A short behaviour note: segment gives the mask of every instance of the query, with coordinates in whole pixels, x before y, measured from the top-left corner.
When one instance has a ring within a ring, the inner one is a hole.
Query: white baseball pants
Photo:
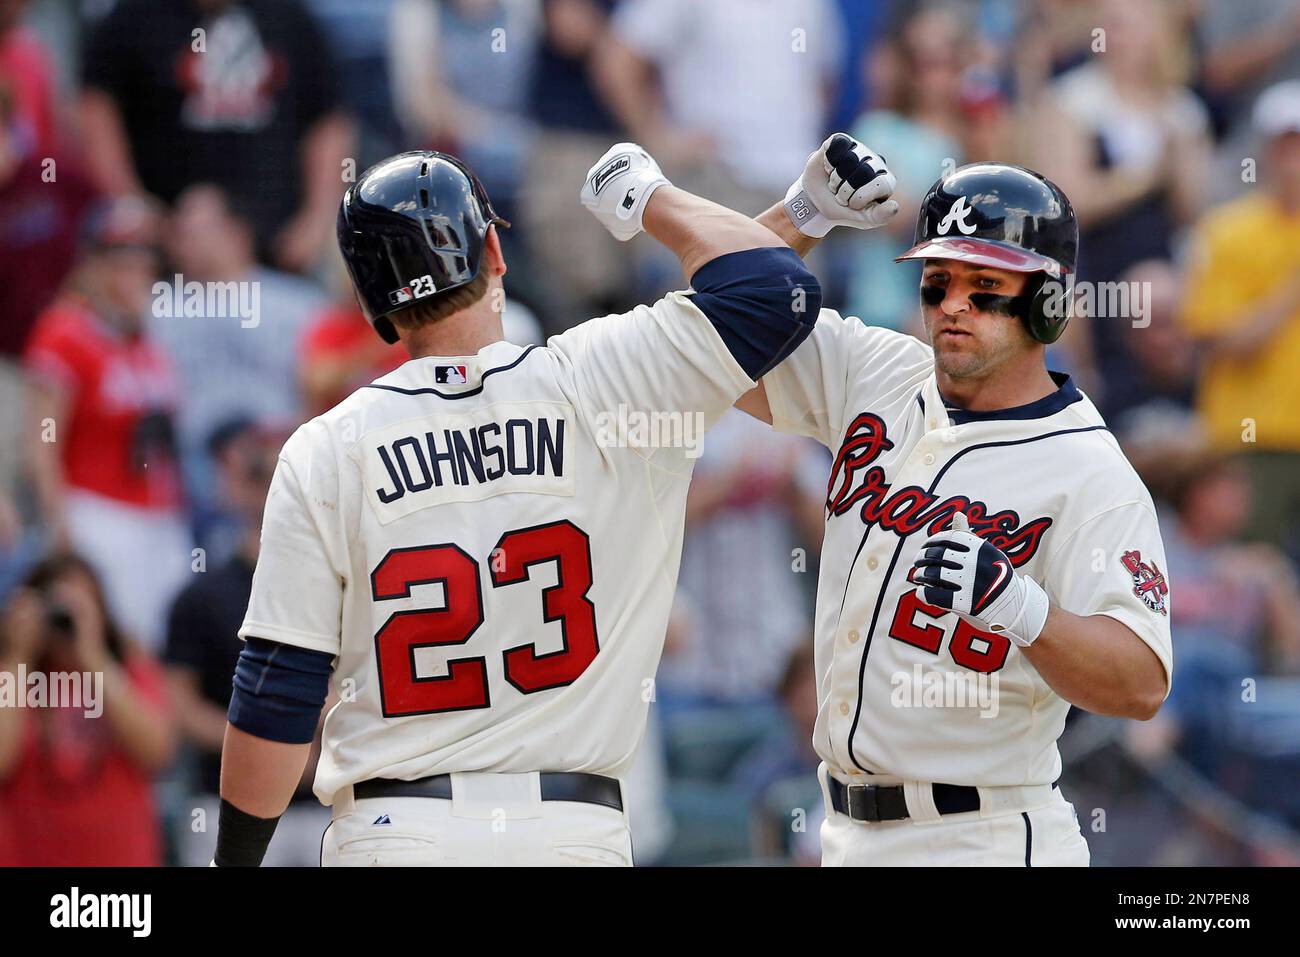
[[[826,781],[826,767],[823,763],[818,773],[827,815],[820,829],[823,866],[1015,866],[1020,867],[1089,866],[1089,849],[1079,827],[1074,807],[1057,790],[1048,786],[1020,788],[980,788],[982,810],[940,816],[912,796],[921,789],[908,788],[909,818],[902,821],[858,822],[832,809]]]
[[[403,797],[354,799],[350,786],[335,794],[332,820],[322,839],[321,866],[632,866],[632,847],[626,812],[599,805],[565,801],[541,801],[538,774],[452,774],[452,798]]]

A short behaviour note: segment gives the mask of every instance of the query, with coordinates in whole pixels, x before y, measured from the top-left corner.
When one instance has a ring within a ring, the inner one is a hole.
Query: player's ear
[[[492,224],[486,233],[484,248],[485,264],[489,270],[489,275],[499,277],[504,275],[507,269],[496,226]]]

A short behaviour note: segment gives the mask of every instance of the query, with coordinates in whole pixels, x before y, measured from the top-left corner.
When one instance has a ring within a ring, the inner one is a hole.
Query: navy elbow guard
[[[763,247],[723,255],[705,264],[692,276],[693,302],[707,316],[742,369],[756,381],[791,354],[812,331],[821,308],[822,294],[820,283],[794,251],[787,247]]]
[[[300,648],[250,636],[246,641],[236,667],[228,718],[231,725],[256,737],[289,744],[309,743],[313,740],[320,712],[325,702],[334,656],[323,652]]]

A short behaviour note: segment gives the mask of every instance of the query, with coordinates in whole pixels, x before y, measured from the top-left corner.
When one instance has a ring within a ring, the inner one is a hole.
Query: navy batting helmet
[[[1039,174],[1023,167],[998,163],[976,163],[963,166],[938,179],[921,202],[913,247],[894,261],[913,259],[953,259],[1017,272],[1034,273],[1020,297],[988,297],[999,301],[993,304],[1021,317],[1033,339],[1047,344],[1059,339],[1072,313],[1074,280],[1079,246],[1077,221],[1069,200],[1057,186]]]
[[[495,223],[510,225],[496,214],[480,182],[465,164],[449,154],[428,150],[401,153],[370,167],[344,195],[337,220],[338,242],[365,316],[384,340],[392,344],[399,340],[389,316],[472,282],[481,268],[486,231]]]

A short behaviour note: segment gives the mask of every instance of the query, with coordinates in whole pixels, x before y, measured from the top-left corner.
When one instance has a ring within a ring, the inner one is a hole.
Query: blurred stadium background
[[[279,444],[296,425],[402,360],[360,318],[332,247],[333,215],[346,180],[389,152],[432,145],[466,158],[508,220],[507,335],[523,343],[660,294],[680,280],[647,238],[616,245],[576,202],[584,170],[615,140],[641,141],[675,182],[752,215],[776,200],[826,133],[845,128],[887,157],[899,180],[904,213],[885,231],[833,237],[813,261],[831,305],[868,323],[919,331],[914,272],[890,262],[909,242],[917,199],[946,166],[991,158],[1036,167],[1068,191],[1084,224],[1081,279],[1137,283],[1147,302],[1140,319],[1098,313],[1073,323],[1048,364],[1070,372],[1100,407],[1159,502],[1174,592],[1175,690],[1157,719],[1140,725],[1074,712],[1063,739],[1064,781],[1098,865],[1300,864],[1300,7],[1292,0],[333,0],[0,0],[0,670],[102,667],[109,675],[105,721],[68,709],[0,709],[0,865],[206,864],[214,841],[218,753],[264,493]],[[633,792],[634,836],[640,863],[815,863],[820,810],[809,738],[816,705],[809,639],[827,455],[733,413],[709,437],[692,489],[679,595]],[[278,831],[267,863],[315,864],[326,815],[305,788]],[[186,297],[190,281],[256,292],[214,303]],[[70,641],[49,609],[67,605],[94,625]],[[18,643],[14,623],[33,613],[50,618],[41,640]]]

